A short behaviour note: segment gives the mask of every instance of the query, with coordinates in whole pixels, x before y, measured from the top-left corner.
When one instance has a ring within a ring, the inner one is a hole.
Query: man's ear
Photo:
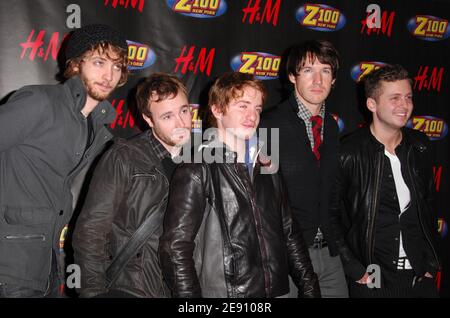
[[[217,121],[221,120],[223,116],[223,112],[215,105],[212,105],[211,107],[211,111],[214,117],[215,117]]]
[[[375,99],[369,97],[366,101],[366,105],[370,112],[374,113],[376,110],[377,103]]]
[[[154,126],[154,124],[151,118],[152,117],[149,117],[144,114],[142,114],[142,116],[145,122],[147,122],[147,123],[152,129]]]
[[[296,83],[296,75],[295,75],[291,73],[288,75],[288,77],[290,82],[295,85]]]

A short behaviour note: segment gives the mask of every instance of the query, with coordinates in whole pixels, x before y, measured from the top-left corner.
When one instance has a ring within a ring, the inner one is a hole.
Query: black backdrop
[[[439,224],[442,240],[443,270],[438,280],[442,296],[450,296],[449,245],[447,233],[447,222],[450,216],[449,203],[448,167],[449,150],[447,134],[450,120],[449,68],[450,0],[398,0],[394,1],[342,0],[305,1],[289,0],[16,0],[0,2],[0,97],[3,103],[11,92],[24,85],[35,84],[56,83],[58,78],[58,51],[65,35],[74,28],[91,23],[105,23],[121,30],[129,41],[132,74],[127,84],[116,91],[110,99],[117,111],[117,119],[110,127],[117,136],[129,136],[138,132],[140,124],[133,105],[133,89],[140,79],[156,71],[175,73],[184,81],[190,92],[190,101],[194,108],[205,103],[205,92],[213,79],[224,72],[234,70],[253,73],[264,79],[270,93],[266,108],[275,105],[283,96],[283,74],[279,59],[293,43],[309,39],[326,39],[332,42],[341,53],[341,63],[337,83],[328,100],[327,105],[338,121],[342,134],[352,131],[364,120],[362,98],[358,82],[361,76],[383,63],[398,63],[407,68],[413,79],[415,110],[409,126],[427,133],[432,141],[438,206]],[[373,3],[381,8],[379,28],[368,28],[366,7]]]

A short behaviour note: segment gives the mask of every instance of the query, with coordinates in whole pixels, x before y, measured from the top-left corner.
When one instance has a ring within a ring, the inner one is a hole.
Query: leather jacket
[[[279,174],[261,174],[261,165],[257,163],[251,178],[245,164],[236,162],[236,154],[223,148],[214,148],[213,152],[222,149],[224,156],[232,159],[223,163],[184,163],[178,167],[172,180],[168,206],[164,222],[164,231],[160,241],[160,254],[162,270],[174,297],[219,297],[223,298],[258,297],[275,297],[287,294],[289,290],[288,275],[290,274],[298,288],[301,297],[321,297],[317,279],[312,267],[307,248],[298,225],[293,219],[288,205],[287,196]]]
[[[377,218],[382,173],[385,163],[384,147],[371,133],[369,127],[363,127],[342,141],[339,156],[339,170],[332,197],[330,214],[332,226],[346,274],[354,280],[359,280],[364,274],[368,265],[373,263],[375,226]],[[433,205],[434,189],[432,167],[429,156],[428,139],[423,133],[407,128],[402,128],[403,139],[406,147],[406,170],[413,185],[410,189],[412,198],[416,198],[418,219],[429,250],[422,267],[434,274],[439,268],[437,248],[438,237],[437,226],[437,216]]]
[[[166,201],[163,205],[159,204],[167,199],[169,188],[169,183],[161,163],[149,141],[151,131],[149,130],[126,141],[120,140],[109,149],[101,159],[95,170],[84,205],[76,224],[73,240],[75,262],[81,266],[81,297],[92,297],[110,292],[107,288],[106,269],[114,258],[147,217],[152,213],[163,213],[156,209],[165,209]],[[169,297],[170,293],[162,278],[157,251],[162,228],[162,220],[160,226],[136,253],[121,272],[115,283],[111,286],[111,290],[122,291],[138,297]]]

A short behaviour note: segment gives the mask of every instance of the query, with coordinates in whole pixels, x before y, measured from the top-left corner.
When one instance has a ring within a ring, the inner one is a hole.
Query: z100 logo
[[[299,23],[304,26],[311,29],[319,31],[323,31],[328,32],[337,31],[343,28],[346,22],[345,16],[338,10],[330,6],[319,4],[305,4],[297,10],[296,14],[296,18]]]
[[[258,79],[263,80],[267,80],[276,79],[278,76],[278,71],[280,66],[281,58],[282,57],[270,54],[261,52],[242,52],[241,54],[236,56],[232,58],[231,63],[231,68],[235,71],[243,73],[253,74]]]
[[[190,104],[190,108],[192,115],[192,132],[197,133],[201,133],[202,131],[202,120],[200,119],[199,112],[199,104]]]
[[[444,121],[444,120],[436,117],[430,116],[413,116],[408,122],[406,126],[413,129],[418,130],[424,133],[428,136],[430,140],[438,140],[442,139],[447,135],[448,131],[448,125]]]
[[[174,11],[187,16],[198,18],[214,18],[223,15],[227,9],[227,5],[225,0],[167,0],[167,5]]]
[[[127,40],[128,46],[128,69],[131,70],[143,69],[148,67],[155,63],[156,59],[156,56],[153,50],[148,46],[140,43]]]
[[[339,116],[339,115],[332,113],[334,114],[331,114],[334,119],[336,122],[338,126],[338,132],[340,133],[344,130],[345,126],[343,121]]]
[[[426,15],[417,15],[409,20],[407,27],[410,33],[416,37],[423,40],[432,41],[437,41],[445,39],[450,36],[450,30],[448,20],[432,16]]]
[[[383,62],[360,62],[360,63],[353,66],[351,70],[351,75],[352,79],[356,82],[358,82],[365,76],[371,72],[387,64]]]

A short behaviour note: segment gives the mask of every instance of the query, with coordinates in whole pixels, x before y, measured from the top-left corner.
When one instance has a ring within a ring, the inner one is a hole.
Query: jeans
[[[52,262],[50,275],[49,275],[47,288],[45,291],[37,290],[22,286],[13,284],[0,283],[0,298],[61,298],[61,291],[60,293],[61,286],[61,280],[59,276],[56,258],[54,251],[52,254]]]
[[[340,256],[330,256],[328,247],[324,247],[322,248],[309,248],[309,253],[314,271],[318,277],[322,298],[348,298],[348,288]],[[297,298],[298,290],[291,278],[289,278],[290,290],[289,294],[285,295],[286,298]]]

